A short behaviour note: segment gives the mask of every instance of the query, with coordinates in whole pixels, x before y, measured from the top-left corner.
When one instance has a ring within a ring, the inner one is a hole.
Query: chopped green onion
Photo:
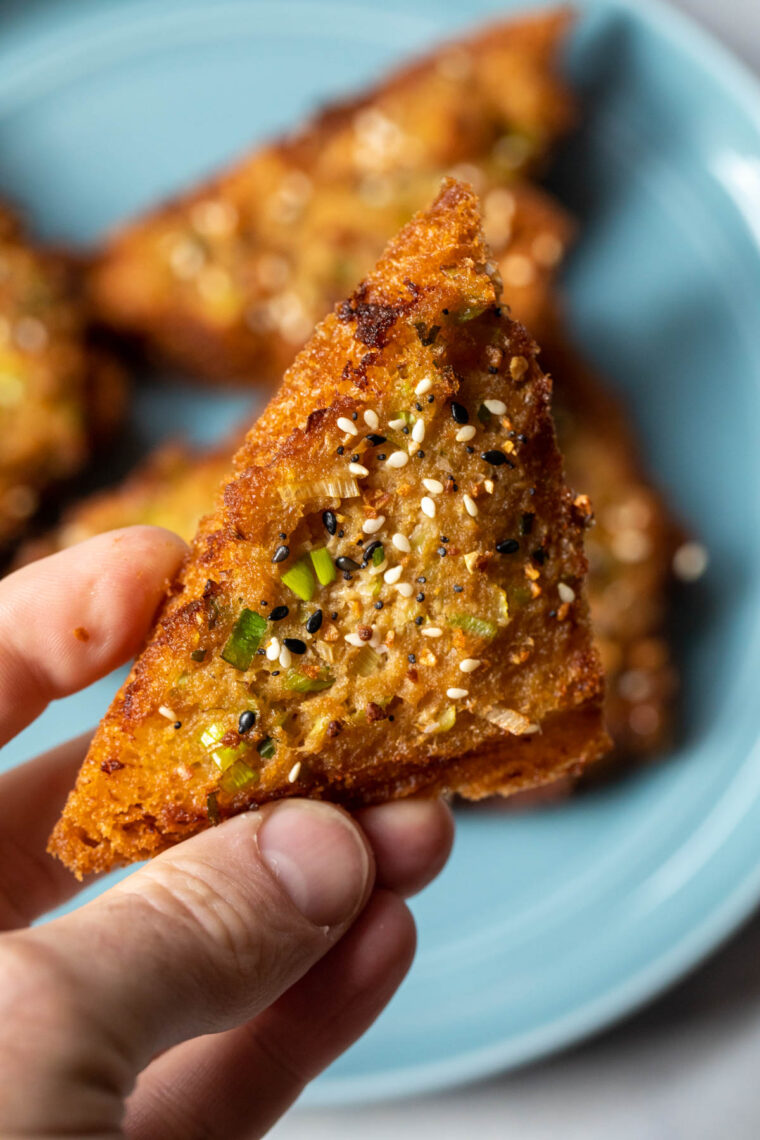
[[[323,691],[331,687],[335,679],[326,669],[321,669],[319,677],[313,678],[308,676],[298,670],[290,669],[285,678],[285,687],[289,690],[302,693]]]
[[[372,562],[373,566],[377,566],[381,565],[385,557],[384,549],[382,545],[376,547],[372,554]]]
[[[497,634],[497,626],[493,621],[465,613],[455,613],[448,618],[448,623],[452,626],[460,628],[473,636],[489,640]]]
[[[351,671],[356,674],[362,677],[368,677],[379,671],[383,666],[383,660],[379,654],[370,646],[365,643],[361,648],[351,664]]]
[[[210,749],[220,741],[225,734],[226,730],[224,726],[220,722],[215,722],[208,725],[206,729],[200,734],[200,742],[205,748]]]
[[[271,737],[267,737],[258,743],[257,750],[260,756],[265,759],[270,759],[275,755],[276,749],[276,742]]]
[[[258,782],[260,778],[259,772],[253,769],[243,759],[239,759],[225,771],[220,781],[223,790],[232,793],[244,790],[253,784]]]
[[[336,571],[331,557],[326,548],[322,547],[310,551],[310,556],[313,567],[320,585],[325,586],[330,584],[336,577]]]
[[[206,656],[207,650],[203,649],[195,649],[190,655],[192,660],[198,662],[203,662]]]
[[[252,660],[267,626],[266,618],[247,608],[243,608],[234,626],[231,634],[221,653],[222,659],[240,671],[244,671],[249,668]]]
[[[243,742],[234,746],[226,746],[216,749],[210,753],[213,761],[220,770],[224,772],[245,754],[248,748],[247,744]]]
[[[448,706],[438,719],[436,727],[433,731],[435,733],[441,733],[449,731],[454,727],[456,720],[456,710],[454,706]]]
[[[480,304],[472,304],[466,306],[454,315],[454,320],[458,323],[465,323],[478,317],[486,310],[487,306]]]
[[[337,475],[324,479],[285,485],[281,493],[283,500],[290,501],[304,502],[312,500],[322,500],[331,498],[348,499],[357,497],[360,492],[359,487],[355,479],[349,475]]]
[[[301,559],[283,574],[281,580],[295,595],[304,601],[310,601],[316,587],[311,569],[305,559]]]

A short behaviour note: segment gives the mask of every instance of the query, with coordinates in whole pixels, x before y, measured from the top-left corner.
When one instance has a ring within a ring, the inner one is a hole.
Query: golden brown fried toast
[[[127,226],[107,243],[91,275],[91,293],[104,323],[139,339],[155,352],[190,372],[215,380],[278,381],[319,320],[374,264],[397,229],[433,198],[443,174],[455,171],[472,182],[484,200],[488,237],[497,258],[514,257],[504,270],[507,302],[513,304],[512,291],[527,291],[558,262],[563,244],[552,232],[538,242],[532,268],[512,242],[542,205],[540,193],[520,179],[543,160],[551,143],[574,122],[574,103],[557,70],[557,55],[569,22],[566,8],[501,21],[458,43],[446,45],[395,74],[362,97],[326,111],[294,136],[259,148],[226,173]]]
[[[96,437],[101,437],[124,403],[122,371],[104,352],[93,350],[89,342],[88,315],[82,300],[77,266],[64,255],[32,245],[15,213],[0,204],[0,546],[5,546],[23,532],[46,492],[84,467]]]
[[[311,795],[354,806],[419,792],[457,792],[469,798],[509,793],[553,779],[597,757],[608,745],[601,719],[602,683],[584,596],[583,519],[574,511],[554,439],[549,382],[536,363],[534,342],[502,309],[474,194],[465,184],[447,181],[432,207],[408,224],[355,293],[324,320],[290,369],[278,396],[251,430],[159,616],[156,628],[99,728],[49,848],[79,875],[147,857],[226,816],[285,795]]]

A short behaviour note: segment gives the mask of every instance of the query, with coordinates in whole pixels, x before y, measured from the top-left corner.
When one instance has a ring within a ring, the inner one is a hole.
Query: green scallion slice
[[[336,570],[331,557],[327,549],[323,547],[310,551],[310,556],[313,567],[320,585],[324,586],[328,585],[336,579]]]
[[[497,624],[490,620],[465,613],[455,613],[448,618],[448,623],[452,626],[459,628],[473,636],[488,640],[493,639],[497,632]]]
[[[381,565],[385,557],[384,549],[382,545],[376,547],[372,554],[372,562],[373,566],[377,566]]]
[[[243,759],[239,759],[224,772],[220,782],[222,789],[229,793],[241,791],[258,782],[260,777],[259,772],[251,768]]]
[[[285,687],[289,690],[300,693],[317,692],[327,690],[334,682],[335,678],[325,669],[320,670],[320,675],[315,678],[310,677],[298,670],[290,669],[285,678]]]
[[[265,618],[259,614],[247,608],[243,608],[234,626],[231,634],[221,653],[222,659],[240,671],[244,671],[249,668],[252,660],[267,626]]]
[[[310,567],[305,559],[301,559],[282,575],[281,581],[298,597],[304,601],[310,601],[316,587],[315,581]]]
[[[276,743],[273,738],[268,737],[257,743],[257,750],[260,756],[264,759],[270,759],[275,755],[276,749]]]

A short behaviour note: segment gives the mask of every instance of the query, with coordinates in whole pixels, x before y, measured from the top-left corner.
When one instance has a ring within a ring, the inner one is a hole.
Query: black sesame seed
[[[238,732],[240,735],[244,735],[252,729],[256,720],[256,713],[252,710],[245,710],[240,714],[238,722]]]
[[[522,513],[521,524],[521,533],[526,536],[532,532],[535,516],[535,514],[531,512]]]
[[[416,656],[413,652],[408,654],[408,659],[409,663],[413,664],[416,663]]]
[[[344,530],[342,529],[341,528],[338,532],[338,537],[340,538],[344,537]]]
[[[378,460],[382,461],[386,460],[387,456],[386,453],[379,453],[377,457]]]
[[[354,411],[352,414],[352,417],[351,417],[353,421],[357,421],[358,417],[358,412]]]
[[[324,510],[322,517],[323,524],[330,535],[335,535],[337,528],[337,520],[333,511],[329,510]]]
[[[416,601],[421,603],[425,600],[425,596],[424,592],[420,591],[416,596]]]
[[[323,619],[323,613],[320,608],[310,615],[305,624],[305,627],[308,633],[315,634],[321,627]]]
[[[481,453],[481,459],[493,466],[500,466],[508,462],[506,455],[500,450],[496,449],[492,449]]]
[[[533,497],[536,493],[536,489],[535,487],[531,487],[530,489],[529,487],[529,494]]]
[[[382,600],[379,600],[374,603],[374,607],[376,610],[380,610],[383,608],[384,604]]]
[[[422,411],[422,407],[421,402],[417,401],[414,406],[417,411],[420,412]]]
[[[358,463],[360,459],[360,455],[357,453],[351,456],[351,462]]]
[[[439,556],[444,557],[447,555],[447,551],[445,547],[446,546],[439,546],[437,549],[437,554],[438,552]]]
[[[332,620],[335,621],[337,620],[339,615],[337,611],[331,612],[331,616],[330,614]]]
[[[289,613],[289,608],[285,605],[280,605],[271,610],[269,617],[269,620],[275,622],[280,621],[287,617]]]
[[[391,722],[393,722],[395,718],[393,714],[391,714],[388,716],[388,720]]]
[[[424,576],[419,576],[416,580],[417,583],[422,584],[426,584],[426,577]]]
[[[274,670],[269,676],[276,677],[280,675],[280,670]]]
[[[454,585],[453,589],[455,593],[462,593],[464,588],[460,585]]]
[[[365,438],[370,442],[372,446],[378,446],[386,441],[386,437],[375,433],[369,433]]]
[[[496,317],[501,317],[502,315],[502,310],[500,306],[495,306],[494,309],[494,313]]]
[[[269,605],[268,601],[264,600],[261,600],[260,603],[261,607],[268,607]]]
[[[452,402],[451,407],[452,417],[457,424],[464,425],[468,423],[469,419],[469,413],[465,406],[456,402]]]
[[[539,547],[533,551],[531,555],[532,559],[542,565],[545,563],[547,556],[546,550],[542,547]]]
[[[473,446],[467,444],[466,449],[466,450],[468,454],[473,454],[475,450]]]
[[[452,490],[455,492],[457,492],[459,488],[456,482],[454,482],[453,485]]]
[[[517,437],[519,441],[523,443],[527,443],[528,441],[528,437],[524,433],[520,433]]]
[[[550,610],[548,613],[548,617],[550,618],[554,618],[558,615],[556,610]]]
[[[345,449],[343,445],[339,445],[336,450],[337,454],[342,456],[344,453]]]
[[[180,721],[176,721],[173,726],[175,730],[179,730],[182,726],[182,722]]]
[[[424,450],[420,449],[421,450],[418,450],[416,454],[417,458],[421,459],[424,458],[425,454]]]
[[[360,538],[356,540],[356,545],[360,546],[361,547],[363,546],[364,540],[363,538]]]
[[[272,563],[281,563],[289,557],[290,551],[288,546],[283,544],[277,547],[272,557]]]
[[[402,429],[402,433],[406,435],[408,435],[410,430],[407,424]]]
[[[519,542],[514,539],[507,539],[496,544],[496,551],[501,554],[511,554],[517,552],[519,549]]]
[[[339,556],[335,561],[338,568],[343,571],[355,571],[360,569],[360,565],[352,558],[345,556]]]
[[[498,373],[498,368],[494,366],[489,366],[488,370],[489,374],[490,374],[494,375]]]
[[[279,533],[279,537],[282,541],[283,540],[287,539],[287,535],[284,531]]]
[[[449,538],[447,536],[441,535],[440,538],[441,543],[446,544],[449,542]]]
[[[365,566],[369,561],[374,553],[374,551],[382,546],[381,542],[378,540],[373,540],[363,552],[362,566]]]
[[[258,656],[259,655],[264,656],[266,652],[264,648],[260,648],[256,650]]]
[[[427,401],[429,404],[433,403],[435,399],[435,395],[431,393],[427,397]]]
[[[343,579],[347,582],[352,580],[353,576],[351,572],[349,571],[344,571],[343,574]]]
[[[285,637],[283,641],[284,646],[296,655],[303,655],[306,651],[306,644],[301,639],[297,638]]]
[[[422,624],[424,620],[423,616],[417,616],[414,620],[416,625],[420,625]]]

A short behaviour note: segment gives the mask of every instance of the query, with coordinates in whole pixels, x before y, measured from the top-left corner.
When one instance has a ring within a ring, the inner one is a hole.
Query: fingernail
[[[330,926],[344,922],[354,914],[363,899],[371,870],[369,855],[355,825],[333,806],[319,802],[293,799],[281,802],[269,811],[258,833],[259,848],[263,859],[300,912],[315,925]]]

